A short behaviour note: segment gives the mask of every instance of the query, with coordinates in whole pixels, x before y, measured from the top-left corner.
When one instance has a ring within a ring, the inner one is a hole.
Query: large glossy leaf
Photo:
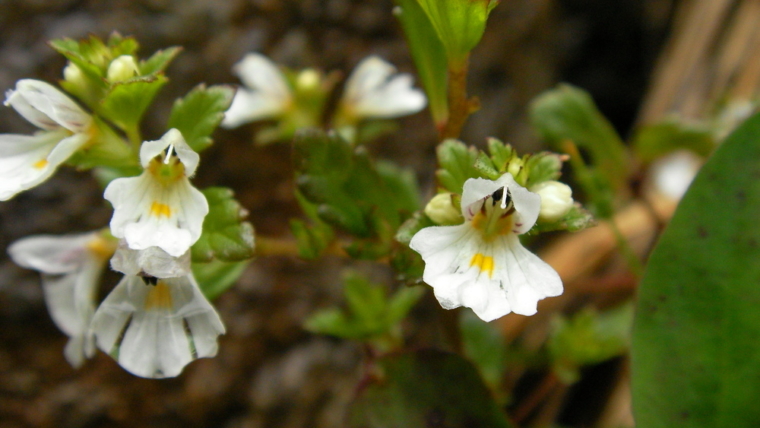
[[[756,115],[739,128],[716,152],[695,179],[653,253],[641,287],[633,335],[633,393],[635,417],[639,428],[668,427],[760,427],[760,406],[756,405],[760,392],[760,244],[758,217],[760,213],[760,115]]]

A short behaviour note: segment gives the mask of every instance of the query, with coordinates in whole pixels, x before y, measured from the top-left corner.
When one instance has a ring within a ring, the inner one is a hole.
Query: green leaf
[[[576,203],[568,212],[564,217],[556,221],[547,223],[540,220],[530,231],[530,235],[553,231],[564,230],[571,232],[579,231],[597,225],[596,220],[592,214],[583,208],[580,204]]]
[[[209,204],[209,212],[204,220],[202,236],[192,247],[192,258],[194,262],[209,262],[215,259],[228,262],[235,262],[252,258],[254,254],[254,237],[253,226],[244,220],[247,216],[247,212],[234,197],[233,191],[227,188],[219,187],[210,187],[202,191]]]
[[[601,313],[591,308],[585,309],[575,314],[570,318],[558,317],[553,320],[552,330],[547,344],[554,371],[566,384],[572,384],[580,378],[580,370],[583,366],[597,364],[625,353],[630,341],[630,332],[633,319],[633,305],[629,303]]]
[[[311,226],[298,219],[290,219],[291,230],[297,240],[298,246],[299,256],[306,259],[317,259],[322,253],[334,240],[334,233],[331,227],[320,219],[318,213],[318,206],[308,201],[300,192],[296,190],[295,195],[300,207],[311,223]]]
[[[344,275],[344,293],[347,305],[346,310],[331,308],[319,311],[309,317],[303,326],[311,332],[330,335],[343,338],[367,341],[375,344],[386,345],[388,340],[399,341],[397,325],[408,313],[424,292],[421,287],[408,288],[402,286],[393,296],[389,296],[384,286],[371,282],[363,276],[355,272],[349,271]]]
[[[370,378],[352,405],[349,413],[348,424],[349,428],[413,428],[428,427],[507,428],[511,426],[479,376],[472,364],[457,355],[435,350],[422,350],[408,353],[390,355],[376,361],[379,374]]]
[[[760,408],[756,405],[760,392],[760,327],[760,286],[760,230],[757,226],[760,198],[760,115],[755,115],[738,128],[716,151],[695,178],[652,254],[639,291],[633,334],[632,363],[632,389],[635,418],[638,426],[645,428],[668,427],[707,427],[724,428],[760,426]]]
[[[316,205],[319,219],[332,226],[343,230],[364,241],[355,243],[346,251],[355,250],[357,255],[362,254],[369,258],[379,257],[387,253],[395,231],[401,223],[419,208],[418,193],[413,174],[387,163],[372,161],[364,147],[354,147],[334,133],[328,135],[320,130],[300,130],[294,141],[294,163],[297,175],[296,182],[301,193],[309,203]]]
[[[413,287],[401,287],[391,298],[387,310],[387,322],[392,325],[397,323],[404,319],[425,292],[425,288],[418,286]]]
[[[164,71],[177,55],[182,51],[182,47],[171,47],[166,49],[157,51],[149,58],[140,62],[139,66],[140,74],[143,75],[153,75]]]
[[[387,203],[394,205],[396,211],[400,211],[405,212],[407,217],[421,208],[421,204],[419,194],[416,177],[413,171],[409,169],[403,169],[392,163],[387,161],[376,161],[375,166],[382,182],[383,182],[388,193],[394,195],[393,200]]]
[[[503,335],[495,323],[487,323],[478,318],[472,311],[465,311],[460,318],[460,327],[462,335],[462,342],[464,353],[475,365],[486,383],[495,391],[499,391],[506,368],[507,348]]]
[[[175,128],[180,131],[190,147],[198,153],[212,144],[210,136],[224,117],[224,113],[230,106],[235,90],[228,86],[219,85],[207,87],[202,84],[197,86],[183,98],[176,101],[173,106],[167,128]]]
[[[531,104],[531,120],[534,127],[546,141],[553,145],[554,149],[563,150],[562,143],[567,140],[588,151],[591,157],[591,165],[600,171],[615,190],[624,186],[629,170],[628,159],[625,146],[610,123],[599,111],[591,98],[585,91],[569,85],[563,84],[538,96]]]
[[[396,4],[400,7],[400,11],[396,14],[405,32],[411,54],[429,101],[429,106],[434,122],[440,126],[446,123],[448,116],[448,88],[447,61],[446,52],[435,30],[425,12],[419,5],[417,0],[395,0]]]
[[[400,228],[399,228],[395,238],[399,242],[408,245],[414,235],[420,230],[426,227],[437,226],[434,222],[422,212],[415,212],[412,217],[405,221]]]
[[[487,0],[417,0],[429,19],[447,53],[449,60],[458,63],[464,63],[469,53],[479,42],[484,32],[488,16],[495,3]]]
[[[717,144],[711,129],[705,126],[692,125],[672,119],[657,124],[646,126],[638,130],[633,142],[635,153],[642,162],[651,162],[658,158],[676,150],[683,149],[690,150],[704,157],[708,156],[715,148]]]
[[[528,178],[525,186],[529,188],[543,182],[551,180],[556,180],[561,176],[562,160],[559,154],[548,152],[540,152],[529,157],[525,163],[525,167],[528,172],[527,175]]]
[[[444,141],[438,146],[437,151],[438,160],[440,168],[436,173],[440,185],[452,193],[461,194],[463,190],[464,183],[467,179],[472,178],[483,177],[482,173],[475,168],[475,164],[478,158],[478,151],[473,147],[468,147],[460,141],[450,139]]]
[[[202,292],[211,301],[233,285],[242,274],[250,262],[249,260],[237,262],[226,262],[218,260],[205,263],[192,263],[192,270]]]
[[[105,96],[98,111],[103,116],[124,130],[129,130],[137,128],[143,115],[157,93],[169,80],[163,75],[154,75],[156,76],[138,77],[126,81],[113,84]]]

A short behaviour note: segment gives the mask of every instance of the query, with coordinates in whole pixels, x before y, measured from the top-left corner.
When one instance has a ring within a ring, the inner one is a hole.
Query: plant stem
[[[440,133],[440,139],[443,140],[450,138],[459,138],[464,124],[469,116],[475,109],[476,103],[472,100],[468,99],[467,94],[468,55],[463,60],[454,62],[450,60],[448,68],[448,119]]]
[[[139,154],[140,148],[142,143],[142,139],[141,134],[138,127],[136,125],[134,128],[130,128],[125,131],[133,150]]]

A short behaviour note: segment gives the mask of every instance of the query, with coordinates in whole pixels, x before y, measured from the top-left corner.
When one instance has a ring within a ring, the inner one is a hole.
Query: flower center
[[[173,146],[170,146],[163,158],[158,156],[150,162],[147,169],[160,183],[166,185],[174,183],[181,178],[185,177],[185,167],[179,159],[174,153]]]
[[[485,199],[479,212],[475,214],[472,220],[472,226],[481,231],[484,241],[489,241],[500,235],[512,233],[513,225],[513,217],[512,215],[515,211],[511,198],[510,191],[506,188],[501,188]]]

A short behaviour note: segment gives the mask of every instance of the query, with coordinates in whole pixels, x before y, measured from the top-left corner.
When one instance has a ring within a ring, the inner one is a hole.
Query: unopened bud
[[[296,81],[296,85],[298,90],[308,92],[314,91],[318,89],[320,84],[320,73],[313,69],[305,69],[298,74]]]
[[[541,196],[541,204],[539,216],[543,221],[553,222],[559,220],[567,214],[572,207],[574,203],[572,196],[572,189],[566,184],[556,181],[548,181],[537,184],[529,190]]]
[[[425,214],[436,223],[440,225],[454,225],[462,222],[462,215],[454,206],[452,200],[452,194],[448,193],[440,193],[433,197],[424,209]]]
[[[524,164],[522,159],[516,156],[509,161],[507,168],[507,172],[511,173],[514,179],[518,181],[518,176],[523,169]]]
[[[139,74],[139,70],[133,56],[129,55],[122,55],[113,60],[110,64],[107,73],[107,80],[112,83],[120,82],[128,80]]]
[[[67,66],[63,69],[64,80],[78,87],[85,85],[85,82],[83,74],[81,70],[78,66],[73,63],[69,62]]]

